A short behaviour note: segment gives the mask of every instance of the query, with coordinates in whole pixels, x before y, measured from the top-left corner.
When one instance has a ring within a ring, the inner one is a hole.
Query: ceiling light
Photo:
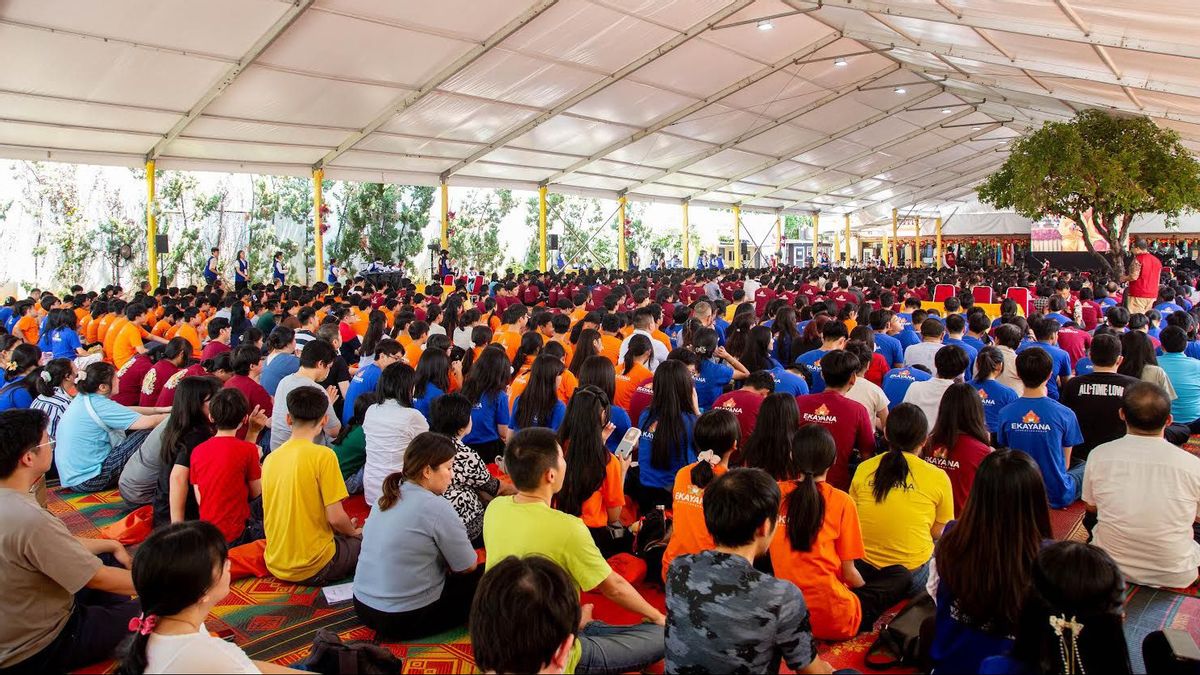
[[[757,23],[757,28],[761,31],[767,31],[773,29],[773,23],[769,20],[762,20]]]
[[[834,60],[833,65],[837,67],[844,67],[848,65],[848,64],[845,58],[840,57]]]
[[[894,93],[898,94],[902,94],[906,93],[906,89],[902,87],[897,87],[894,89]]]
[[[948,108],[944,108],[941,110],[941,114],[951,114],[952,110]]]
[[[972,131],[980,131],[981,129],[981,127],[975,126],[977,127],[972,127]]]

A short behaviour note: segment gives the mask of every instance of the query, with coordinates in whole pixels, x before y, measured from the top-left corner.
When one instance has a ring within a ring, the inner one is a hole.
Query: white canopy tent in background
[[[351,0],[7,0],[0,25],[0,157],[137,166],[154,159],[159,169],[208,170],[308,176],[318,169],[334,179],[530,189],[614,198],[724,206],[774,213],[824,213],[839,230],[847,213],[855,228],[891,218],[891,208],[926,217],[947,213],[1005,159],[1008,141],[1047,120],[1066,119],[1085,106],[1145,115],[1180,132],[1189,148],[1200,151],[1200,15],[1165,0],[443,0],[434,2]]]

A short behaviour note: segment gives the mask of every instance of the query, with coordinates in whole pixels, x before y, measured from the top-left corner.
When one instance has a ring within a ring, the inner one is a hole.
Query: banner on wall
[[[1056,217],[1049,216],[1033,223],[1031,229],[1031,250],[1037,252],[1088,252],[1083,234],[1071,219],[1066,217]],[[1108,242],[1094,229],[1090,210],[1083,214],[1086,235],[1091,241],[1096,251],[1105,252],[1109,250]]]

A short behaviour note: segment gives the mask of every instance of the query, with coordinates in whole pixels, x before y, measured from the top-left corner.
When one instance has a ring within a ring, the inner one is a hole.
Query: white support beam
[[[5,18],[0,18],[0,26],[5,26],[60,35],[64,35],[85,40],[126,46],[149,51],[202,59],[229,64],[237,64],[236,59],[215,53],[201,51],[180,49],[166,45],[129,40],[113,36],[96,34]]]
[[[888,16],[928,21],[1032,37],[1055,39],[1090,45],[1096,45],[1177,57],[1200,59],[1200,44],[1195,41],[1180,43],[1126,35],[1119,33],[1104,33],[1056,24],[1033,24],[1019,17],[972,15],[959,11],[947,12],[937,8],[926,9],[911,3],[901,5],[883,0],[791,0],[788,4],[794,7],[823,6],[858,10]]]
[[[791,55],[713,94],[657,120],[652,124],[627,137],[613,143],[551,175],[545,180],[547,184],[553,183],[593,162],[606,157],[611,154],[667,127],[695,113],[800,61],[841,39],[840,33],[832,33]]]
[[[866,128],[905,110],[910,110],[912,106],[941,94],[943,90],[939,88],[920,95],[914,99],[880,112],[860,122],[802,146],[794,147],[774,158],[707,187],[692,194],[689,198],[693,198],[728,187],[748,177],[767,170],[784,162],[791,161],[796,157],[818,149],[829,143]],[[783,188],[772,188],[771,193]]]
[[[313,168],[322,168],[332,162],[407,109],[416,104],[451,78],[474,63],[493,48],[556,4],[560,0],[541,0],[495,32],[482,43],[472,48],[436,74],[416,91],[405,93],[399,97],[363,128],[352,134],[315,164]]]
[[[916,188],[908,192],[895,195],[885,199],[871,201],[865,206],[859,207],[850,213],[857,213],[878,205],[887,203],[896,204],[907,203],[915,205],[932,196],[936,196],[948,191],[983,180],[1003,162],[1004,158],[1000,158],[996,161],[976,169],[958,174],[954,182],[948,185],[944,184],[922,188]]]
[[[633,191],[681,171],[694,164],[740,144],[820,108],[858,90],[859,86],[875,81],[900,70],[899,65],[892,65],[861,79],[834,90],[829,94],[813,102],[772,121],[757,127],[730,140],[693,155],[666,169],[655,172],[648,178],[634,182],[625,190]]]
[[[158,158],[163,152],[186,128],[190,123],[200,116],[209,105],[235,81],[237,77],[271,46],[316,0],[294,0],[291,6],[249,49],[242,57],[225,72],[222,76],[178,122],[147,152],[146,159],[151,160]]]
[[[713,27],[730,16],[752,4],[755,0],[735,0],[730,4],[623,67],[612,74],[604,77],[513,130],[503,135],[461,161],[457,162],[441,174],[441,179],[445,180],[486,155],[527,133],[543,123],[612,85]]]

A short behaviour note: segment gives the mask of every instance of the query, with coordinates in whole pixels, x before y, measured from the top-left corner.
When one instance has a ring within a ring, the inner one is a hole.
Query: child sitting
[[[190,480],[199,508],[200,518],[217,526],[231,547],[264,538],[261,495],[262,491],[259,449],[256,443],[259,434],[270,422],[263,410],[257,407],[250,411],[248,400],[239,389],[225,388],[217,392],[209,403],[209,412],[217,431],[214,436],[196,446],[191,455]],[[245,425],[247,429],[245,441],[237,438],[238,430]]]

